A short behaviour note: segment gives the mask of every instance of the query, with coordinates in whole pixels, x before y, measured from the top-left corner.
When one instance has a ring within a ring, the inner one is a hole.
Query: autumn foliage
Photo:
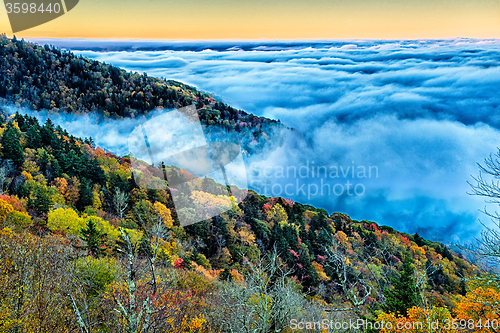
[[[416,321],[428,322],[498,320],[500,296],[496,280],[446,245],[403,233],[371,221],[357,221],[342,213],[332,213],[283,198],[269,198],[250,191],[241,204],[235,205],[222,185],[210,179],[196,179],[186,170],[171,166],[149,165],[130,156],[119,157],[96,146],[91,138],[77,138],[49,120],[42,125],[35,117],[7,114],[0,110],[0,332],[191,332],[290,332],[288,325],[291,318],[346,321],[353,318],[391,322],[394,327]],[[281,126],[276,122],[238,111],[193,88],[177,82],[156,79],[76,56],[51,47],[42,47],[0,36],[0,97],[37,110],[45,108],[53,112],[94,112],[97,108],[103,117],[139,116],[157,107],[177,107],[197,103],[202,121],[213,130],[227,132],[241,140],[244,149],[258,149],[266,141],[278,140],[272,128]],[[164,171],[177,177],[191,191],[184,208],[177,210],[171,197],[177,188],[170,188],[161,178]],[[184,227],[179,222],[180,214],[191,214],[197,204],[216,210],[224,206],[224,212],[196,224]],[[496,332],[494,328],[475,328],[466,328],[478,332]],[[131,169],[131,160],[138,163],[135,178]],[[437,331],[416,327],[411,332]],[[380,332],[397,332],[391,328]]]

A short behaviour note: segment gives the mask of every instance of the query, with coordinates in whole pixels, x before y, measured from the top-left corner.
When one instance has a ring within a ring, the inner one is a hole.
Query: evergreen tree
[[[167,173],[167,182],[169,187],[173,187],[178,188],[178,186],[184,182],[179,175],[178,171],[173,167],[168,170]]]
[[[11,121],[10,123],[7,124],[7,128],[4,132],[1,140],[3,156],[6,159],[11,159],[16,166],[21,166],[24,162],[24,153],[22,147],[20,143],[20,135],[19,130],[15,128]]]
[[[392,281],[393,288],[384,290],[384,295],[387,301],[380,307],[386,312],[390,312],[402,315],[407,317],[407,310],[417,305],[417,283],[415,275],[415,270],[411,256],[407,254],[405,258],[402,271],[398,279],[393,278]]]
[[[87,169],[88,175],[90,180],[91,179],[93,183],[104,185],[106,181],[106,177],[103,170],[98,161],[96,158],[94,158],[88,161],[87,165]],[[133,176],[132,179],[134,178]]]
[[[40,185],[36,187],[35,192],[35,198],[32,205],[35,210],[39,212],[49,213],[48,212],[52,205],[49,191],[46,185]],[[28,202],[29,204],[29,199]]]
[[[25,119],[26,118],[22,115],[18,113],[20,112],[16,112],[13,119],[17,122],[19,127],[22,132],[25,132],[27,129]]]
[[[448,260],[453,261],[453,256],[451,252],[448,248],[448,247],[444,245],[443,248],[443,257],[447,258]]]
[[[97,257],[103,255],[105,248],[104,241],[104,237],[100,230],[97,227],[96,223],[91,218],[87,220],[86,226],[80,230],[81,239],[87,244],[81,248],[85,249],[89,253],[87,254]]]
[[[40,131],[35,127],[36,126],[31,125],[28,130],[27,133],[27,147],[34,149],[41,148],[42,146],[42,140]]]
[[[80,189],[79,187],[80,195],[79,200],[77,205],[80,210],[82,210],[87,206],[91,206],[93,203],[93,195],[90,183],[89,182],[86,178],[82,178],[81,180]]]
[[[90,145],[89,146],[93,149],[97,148],[96,147],[95,141],[94,141],[92,137],[89,138],[89,140],[88,138],[86,143]]]
[[[54,159],[51,163],[51,169],[53,178],[61,177],[62,173],[62,170],[59,163],[57,159]]]
[[[413,237],[415,242],[418,246],[422,246],[425,245],[425,240],[417,233],[415,233]]]
[[[57,137],[54,131],[54,126],[51,120],[49,119],[48,119],[45,124],[42,128],[40,132],[41,134],[42,143],[44,146],[53,145],[54,141],[58,140],[57,139]]]

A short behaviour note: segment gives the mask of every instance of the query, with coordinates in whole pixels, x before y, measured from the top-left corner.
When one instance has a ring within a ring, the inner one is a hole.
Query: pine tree
[[[413,237],[415,242],[418,246],[422,246],[425,245],[425,239],[424,239],[417,233],[415,233]]]
[[[216,190],[216,184],[214,180],[205,176],[206,177],[202,180],[202,184],[201,187],[202,191],[213,194],[218,194]]]
[[[61,177],[62,173],[62,170],[59,163],[57,159],[54,159],[51,163],[52,174],[53,178]]]
[[[38,185],[35,190],[35,197],[31,205],[35,210],[39,212],[48,213],[52,205],[52,204],[49,191],[47,186],[45,185]],[[30,204],[31,199],[29,199],[27,204]]]
[[[15,113],[13,120],[17,122],[19,127],[22,132],[24,132],[27,130],[26,126],[25,117],[18,112]]]
[[[88,219],[86,226],[80,230],[81,238],[87,244],[81,248],[87,249],[88,254],[97,257],[103,254],[105,249],[104,238],[101,232],[97,227],[96,223],[92,219]]]
[[[42,128],[40,132],[43,146],[53,145],[53,141],[57,139],[57,137],[55,133],[54,132],[55,129],[53,124],[51,120],[49,119],[48,119],[45,124]]]
[[[167,182],[169,187],[176,187],[176,188],[184,182],[179,175],[178,171],[173,167],[168,171],[167,172]]]
[[[87,167],[87,174],[90,180],[94,183],[98,184],[105,185],[106,179],[104,172],[96,158],[95,158],[88,160]],[[130,178],[134,179],[134,176]]]
[[[88,140],[88,143],[91,148],[94,149],[96,148],[96,146],[95,142],[91,136]]]
[[[80,187],[79,189],[80,193],[78,204],[78,209],[82,210],[87,206],[91,206],[93,203],[93,195],[91,185],[87,179],[82,177]]]
[[[24,162],[24,153],[22,147],[20,143],[20,135],[19,130],[15,128],[11,121],[10,123],[7,124],[7,127],[2,136],[1,143],[3,148],[2,150],[4,159],[11,159],[16,166],[21,166]]]
[[[443,257],[447,258],[448,260],[453,261],[453,256],[451,252],[448,248],[448,247],[444,245],[443,248]]]
[[[384,295],[387,301],[380,307],[386,312],[390,312],[402,315],[406,317],[407,315],[407,310],[417,305],[417,283],[415,275],[415,269],[413,265],[413,261],[410,255],[406,255],[403,266],[403,270],[398,279],[391,279],[392,281],[393,288],[384,290]]]
[[[41,148],[42,146],[42,139],[40,131],[34,126],[32,125],[28,128],[27,135],[27,147],[34,149]]]

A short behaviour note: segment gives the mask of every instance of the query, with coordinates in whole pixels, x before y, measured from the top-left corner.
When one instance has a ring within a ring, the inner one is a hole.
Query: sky
[[[344,212],[359,220],[367,219],[411,233],[418,232],[427,238],[446,242],[471,239],[481,228],[478,220],[489,221],[479,210],[485,207],[484,199],[468,195],[470,176],[479,174],[477,164],[500,147],[500,97],[497,92],[500,85],[500,40],[455,39],[451,40],[388,41],[274,42],[114,42],[79,40],[47,40],[39,41],[71,48],[78,54],[142,73],[182,81],[210,93],[232,106],[262,116],[278,119],[295,130],[283,133],[286,137],[284,145],[277,149],[272,145],[265,154],[250,157],[246,160],[249,187],[264,195],[284,197],[323,208],[330,212]],[[75,135],[85,137],[91,135],[99,145],[121,155],[128,153],[126,138],[136,120],[118,121],[98,124],[88,120],[66,117],[59,119],[52,118]],[[312,165],[327,168],[329,177],[312,175]],[[302,175],[278,173],[287,167],[303,168]],[[362,168],[374,167],[372,174],[359,174]],[[332,168],[337,168],[340,177],[331,177]],[[351,183],[350,194],[357,190],[356,195],[348,195],[347,180]],[[113,51],[102,53],[104,47]]]
[[[127,0],[82,0],[73,10],[52,21],[15,34],[19,37],[143,39],[196,40],[235,39],[382,39],[452,38],[459,37],[482,38],[500,38],[500,0],[386,0],[382,1],[366,0],[214,0],[149,0],[145,1]],[[0,31],[12,35],[6,11],[0,11]]]

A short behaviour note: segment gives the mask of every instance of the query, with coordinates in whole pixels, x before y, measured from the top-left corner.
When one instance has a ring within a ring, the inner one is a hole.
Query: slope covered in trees
[[[157,108],[173,109],[195,104],[202,123],[209,126],[211,131],[229,132],[245,150],[250,152],[261,149],[266,142],[279,142],[279,131],[282,127],[278,121],[256,116],[233,108],[194,88],[179,82],[150,77],[145,74],[131,73],[117,67],[78,56],[68,51],[63,51],[47,45],[42,46],[22,40],[10,39],[0,34],[0,98],[7,102],[34,110],[47,110],[53,113],[69,113],[84,114],[92,112],[104,118],[140,117]]]
[[[282,198],[269,198],[252,192],[236,207],[211,219],[185,227],[179,226],[178,215],[171,198],[172,187],[165,190],[147,190],[138,187],[133,178],[130,158],[114,156],[48,122],[40,125],[34,117],[17,115],[3,116],[0,128],[0,296],[0,327],[1,331],[46,332],[144,332],[283,332],[292,330],[291,320],[328,320],[344,321],[352,318],[401,322],[425,315],[429,318],[475,318],[478,306],[490,318],[496,318],[496,312],[479,301],[477,295],[495,302],[499,292],[477,277],[479,269],[444,245],[426,240],[417,235],[407,235],[369,221],[354,221],[344,214],[332,213]],[[223,187],[209,178],[191,182],[192,201],[201,200],[209,204],[225,199]],[[190,177],[185,171],[171,166],[169,171],[181,179]],[[144,164],[142,171],[153,177],[161,170]]]

